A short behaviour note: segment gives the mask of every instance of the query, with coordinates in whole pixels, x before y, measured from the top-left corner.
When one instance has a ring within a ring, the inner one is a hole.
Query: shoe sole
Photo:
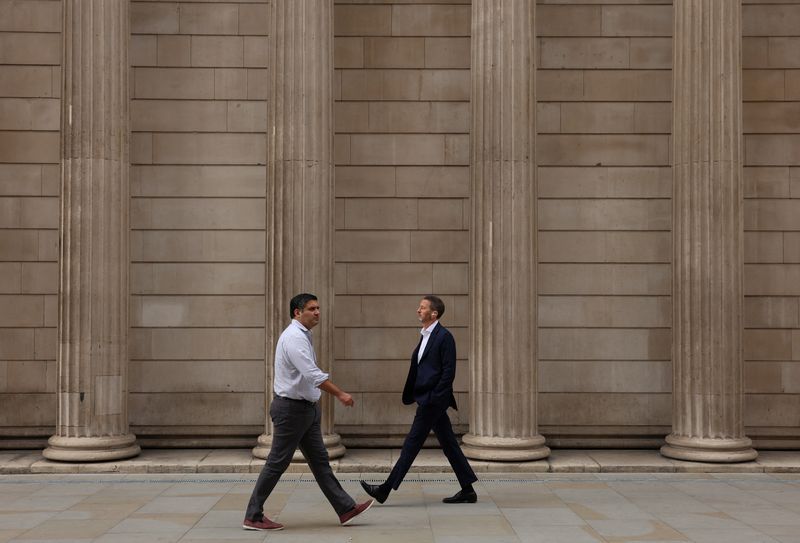
[[[273,528],[260,528],[249,526],[243,524],[242,529],[250,531],[276,531],[283,530],[284,526]]]
[[[374,500],[370,502],[370,503],[365,509],[358,514],[352,517],[345,522],[340,525],[345,526],[349,525],[353,520],[354,520],[367,511],[374,505],[375,501]]]
[[[442,499],[442,503],[451,505],[454,504],[475,503],[477,502],[477,498],[473,500],[472,499],[468,500],[450,501],[449,502]]]
[[[371,493],[367,491],[368,490],[362,486],[362,489],[376,502],[379,504],[383,504],[388,498],[388,496],[382,500],[376,496]]]

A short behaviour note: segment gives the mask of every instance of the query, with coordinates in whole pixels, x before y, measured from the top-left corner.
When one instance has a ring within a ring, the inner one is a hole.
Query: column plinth
[[[289,322],[289,301],[293,295],[306,291],[318,297],[322,313],[320,323],[312,332],[318,367],[332,376],[334,291],[333,286],[333,233],[334,229],[333,196],[333,0],[276,0],[271,3],[270,60],[270,89],[268,107],[267,145],[266,274],[266,410],[272,401],[274,350],[279,336]],[[334,399],[324,391],[321,398],[323,439],[331,459],[341,457],[345,451],[339,435],[334,432]],[[272,424],[267,416],[265,431],[259,438],[252,455],[266,459],[271,445]],[[300,461],[303,457],[298,451],[293,460]]]
[[[485,436],[478,436],[466,433],[463,437],[463,444],[462,449],[469,458],[482,460],[515,462],[539,460],[547,457],[551,451],[545,445],[545,438],[541,436],[530,438],[508,438]]]
[[[741,114],[741,0],[685,0],[674,4],[673,87],[673,342],[673,416],[672,431],[661,450],[664,456],[684,460],[710,462],[740,462],[754,459],[758,455],[744,432],[743,413],[743,214]]]
[[[538,430],[536,418],[537,374],[536,368],[537,306],[536,279],[536,183],[534,149],[536,128],[534,2],[515,0],[473,0],[472,7],[471,73],[472,80],[471,181],[471,275],[470,429],[463,439],[463,452],[467,457],[481,460],[522,461],[546,458],[550,451]]]
[[[98,461],[128,458],[141,452],[135,438],[129,431],[127,410],[129,222],[129,159],[128,76],[129,6],[127,0],[63,0],[63,49],[61,135],[61,203],[58,311],[58,415],[56,432],[43,452],[45,458],[62,461]]]
[[[671,435],[666,438],[666,444],[660,449],[663,455],[671,458],[689,461],[721,463],[730,463],[750,461],[757,457],[757,453],[752,447],[752,441],[748,438],[730,439],[690,437]]]
[[[47,459],[52,460],[71,462],[71,461],[96,462],[117,460],[130,458],[140,453],[140,448],[136,443],[136,437],[132,433],[128,435],[101,437],[70,437],[52,436],[48,441],[48,447],[43,454]]]

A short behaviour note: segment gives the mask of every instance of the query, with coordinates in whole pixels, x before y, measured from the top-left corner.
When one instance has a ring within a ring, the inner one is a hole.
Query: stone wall
[[[197,442],[251,445],[264,425],[264,337],[266,119],[268,2],[195,2],[131,1],[131,245],[130,424],[143,445]],[[671,173],[670,169],[672,5],[668,0],[629,1],[539,0],[536,13],[538,42],[539,344],[539,431],[554,445],[657,445],[671,429]],[[440,293],[448,306],[443,323],[454,331],[459,348],[457,431],[468,430],[468,328],[470,64],[470,2],[337,0],[335,8],[335,315],[335,361],[334,381],[356,395],[357,408],[336,410],[337,429],[348,445],[397,443],[413,412],[399,402],[410,353],[418,339],[415,310],[421,294]],[[0,436],[47,438],[55,426],[61,28],[61,3],[57,0],[0,0]],[[743,52],[745,159],[745,372],[747,433],[761,446],[797,445],[800,429],[800,45],[800,4],[744,0]]]
[[[130,423],[144,445],[150,435],[197,435],[238,436],[259,434],[264,420],[264,350],[265,212],[267,8],[266,2],[135,2],[131,2],[132,128],[131,177],[131,252]]]
[[[745,328],[744,343],[745,365],[745,422],[749,435],[758,443],[783,446],[786,437],[797,439],[800,432],[800,4],[788,5],[784,2],[766,2],[748,1],[743,8],[743,125],[745,148],[744,180],[745,184],[744,221],[745,232],[744,309]]]
[[[660,436],[669,432],[671,407],[670,325],[671,197],[670,141],[671,121],[671,63],[672,8],[668,2],[648,2],[644,5],[579,5],[575,2],[551,2],[537,7],[537,33],[539,39],[537,163],[539,167],[539,380],[540,432],[545,436],[557,434],[570,444],[583,443],[583,436]]]
[[[441,295],[447,307],[443,323],[453,331],[457,343],[458,363],[456,390],[460,409],[454,417],[457,430],[465,431],[468,423],[468,299],[469,221],[470,39],[470,4],[455,5],[372,4],[340,3],[335,8],[336,238],[336,378],[342,386],[357,393],[355,410],[337,408],[338,432],[368,436],[404,432],[414,410],[401,404],[400,396],[408,370],[410,355],[419,338],[416,311],[420,297],[428,292]]]
[[[61,4],[58,0],[0,1],[0,439],[6,436],[42,438],[51,434],[56,422],[56,393],[57,374],[56,359],[58,308],[58,251],[60,156],[59,145],[61,78]]]

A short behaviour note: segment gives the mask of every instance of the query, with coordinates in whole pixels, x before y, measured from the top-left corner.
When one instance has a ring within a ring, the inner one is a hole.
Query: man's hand
[[[319,385],[319,388],[337,398],[343,405],[347,407],[351,407],[354,405],[354,401],[351,395],[342,390],[329,380],[327,380]]]

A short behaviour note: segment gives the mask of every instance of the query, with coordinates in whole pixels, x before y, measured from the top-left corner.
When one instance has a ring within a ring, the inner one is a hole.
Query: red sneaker
[[[339,517],[341,525],[348,525],[352,521],[359,515],[369,509],[375,501],[371,499],[363,503],[355,505],[353,508]]]
[[[270,520],[265,516],[259,521],[255,521],[248,519],[243,520],[242,528],[246,530],[269,531],[274,531],[281,530],[285,527],[281,524],[277,523]]]

